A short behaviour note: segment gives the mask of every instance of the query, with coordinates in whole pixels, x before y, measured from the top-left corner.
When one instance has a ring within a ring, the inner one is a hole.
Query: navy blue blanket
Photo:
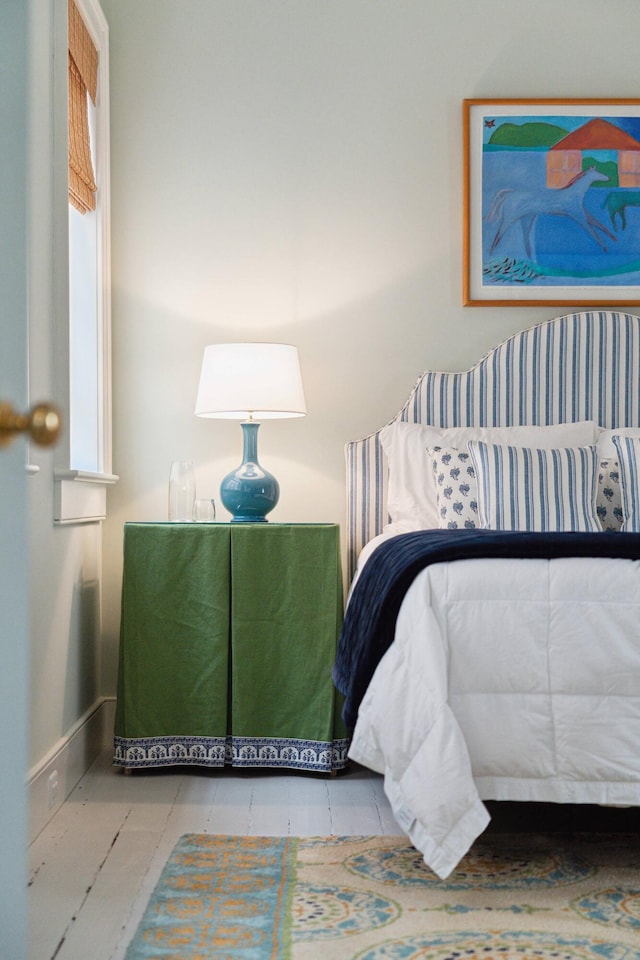
[[[396,620],[404,595],[419,572],[430,564],[453,560],[486,557],[526,558],[601,557],[640,558],[640,533],[540,533],[482,530],[426,530],[396,536],[382,543],[367,561],[354,587],[348,603],[333,670],[333,678],[337,688],[345,697],[343,716],[348,728],[353,728],[360,703],[378,663],[393,640]]]

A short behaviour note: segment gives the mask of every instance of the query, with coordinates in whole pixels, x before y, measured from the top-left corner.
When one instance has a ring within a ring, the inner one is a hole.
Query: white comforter
[[[396,818],[427,863],[440,876],[446,878],[490,820],[482,799],[524,800],[640,805],[640,561],[613,559],[496,560],[473,559],[433,565],[417,576],[400,609],[395,639],[377,669],[361,705],[349,753],[354,760],[383,774],[386,792]]]

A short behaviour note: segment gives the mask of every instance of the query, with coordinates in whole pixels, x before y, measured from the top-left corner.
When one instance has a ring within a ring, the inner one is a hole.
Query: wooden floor
[[[382,789],[382,778],[357,766],[335,777],[293,773],[286,771],[196,770],[137,771],[128,776],[111,766],[111,751],[104,751],[29,850],[30,960],[121,960],[163,866],[180,835],[190,832],[254,835],[400,834]]]
[[[121,960],[167,858],[181,834],[192,832],[252,835],[368,835],[401,833],[391,814],[379,776],[356,766],[336,777],[296,774],[284,771],[168,769],[161,771],[138,771],[128,776],[111,766],[111,751],[104,751],[30,848],[30,960]],[[639,834],[640,820],[639,810],[548,804],[486,802],[492,819],[487,832],[589,831],[621,831]]]

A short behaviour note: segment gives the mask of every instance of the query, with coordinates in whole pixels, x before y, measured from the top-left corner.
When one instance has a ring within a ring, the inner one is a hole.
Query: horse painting
[[[598,231],[615,241],[615,235],[585,208],[584,201],[587,190],[594,182],[610,180],[605,174],[599,172],[592,166],[577,175],[564,187],[556,189],[544,187],[536,191],[505,188],[496,192],[485,220],[489,223],[498,223],[489,252],[494,252],[506,232],[512,225],[519,223],[522,230],[526,255],[531,260],[535,260],[533,240],[535,223],[540,215],[568,217],[576,223],[606,252],[607,246]]]

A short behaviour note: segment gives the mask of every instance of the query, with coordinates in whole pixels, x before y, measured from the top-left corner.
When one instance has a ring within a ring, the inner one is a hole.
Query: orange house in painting
[[[640,187],[640,141],[608,121],[601,119],[593,119],[569,134],[548,150],[546,165],[547,172],[546,181],[549,188],[561,188],[567,185],[574,177],[582,172],[582,157],[585,152],[603,150],[618,152],[618,179],[620,187]]]

